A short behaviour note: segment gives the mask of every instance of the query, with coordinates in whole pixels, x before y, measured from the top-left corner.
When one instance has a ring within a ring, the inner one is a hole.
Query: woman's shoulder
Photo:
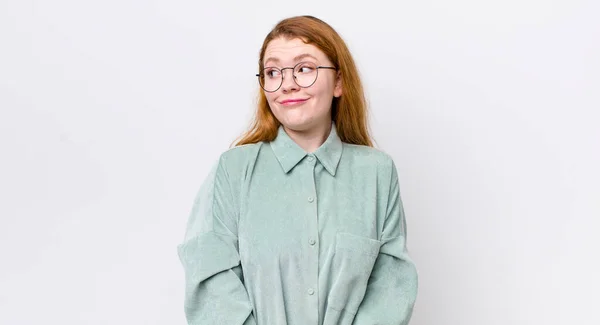
[[[245,166],[247,166],[255,161],[263,142],[256,143],[234,146],[222,152],[219,157],[219,163],[223,165],[228,169],[233,169]]]
[[[357,163],[375,166],[385,169],[391,168],[395,168],[394,158],[387,152],[379,148],[362,145],[344,143],[343,155],[345,159],[349,159]]]

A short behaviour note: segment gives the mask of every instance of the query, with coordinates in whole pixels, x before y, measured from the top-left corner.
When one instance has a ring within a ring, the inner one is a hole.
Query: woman
[[[261,88],[256,120],[234,147],[223,153],[197,196],[187,227],[185,241],[177,248],[186,274],[185,312],[189,324],[261,325],[408,324],[417,294],[417,271],[406,250],[406,227],[395,165],[390,156],[374,148],[367,130],[366,103],[357,70],[345,43],[328,24],[310,15],[283,19],[267,36],[260,51],[258,80]]]

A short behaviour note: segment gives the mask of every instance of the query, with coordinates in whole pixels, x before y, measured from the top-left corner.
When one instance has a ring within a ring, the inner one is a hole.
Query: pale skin
[[[293,79],[292,70],[284,70],[283,82],[280,88],[275,92],[264,92],[271,110],[286,132],[299,146],[307,152],[313,152],[321,146],[327,138],[331,130],[331,107],[333,98],[342,96],[342,85],[340,75],[335,70],[325,69],[320,69],[315,83],[307,88],[300,88]],[[318,65],[327,66],[334,66],[328,57],[318,48],[311,44],[306,44],[300,39],[277,38],[271,41],[266,49],[263,63],[265,67],[292,67],[299,62],[312,62]]]

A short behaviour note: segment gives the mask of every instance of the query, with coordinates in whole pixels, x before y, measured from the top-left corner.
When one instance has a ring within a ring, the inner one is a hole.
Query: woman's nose
[[[293,91],[299,89],[299,87],[295,81],[294,78],[295,78],[292,71],[282,71],[282,91],[287,92]]]

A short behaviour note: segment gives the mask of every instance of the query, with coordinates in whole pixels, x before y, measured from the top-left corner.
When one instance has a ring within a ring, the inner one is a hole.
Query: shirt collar
[[[281,124],[278,130],[277,138],[269,143],[285,173],[287,173],[297,165],[308,153],[306,152],[290,138]],[[332,122],[331,132],[325,141],[314,153],[314,155],[329,173],[334,177],[342,154],[342,142],[337,133],[335,123]]]

